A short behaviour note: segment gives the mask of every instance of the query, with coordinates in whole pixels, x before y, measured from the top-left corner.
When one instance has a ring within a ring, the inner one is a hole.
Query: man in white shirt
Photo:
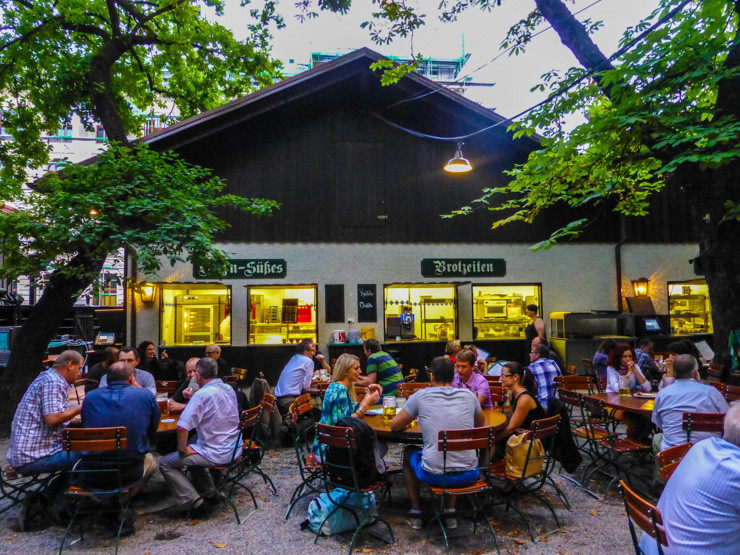
[[[138,368],[140,357],[138,351],[132,347],[126,346],[121,349],[118,354],[118,361],[127,363],[131,365],[135,368],[134,378],[136,387],[141,387],[150,391],[156,396],[156,385],[154,377],[151,373]],[[99,387],[108,387],[107,374],[101,377]]]
[[[225,384],[217,376],[217,363],[211,358],[201,358],[196,365],[196,378],[200,387],[190,399],[179,420],[177,431],[178,451],[165,456],[160,460],[160,470],[177,502],[177,509],[184,511],[200,508],[206,500],[209,505],[217,503],[220,498],[207,468],[230,463],[240,436],[238,428],[239,416],[236,394],[233,388]],[[197,430],[197,440],[195,444],[188,445],[188,432],[193,429]],[[192,482],[184,474],[185,468],[189,468]]]
[[[282,371],[274,393],[276,397],[276,404],[281,415],[287,414],[290,406],[303,391],[310,388],[312,378],[314,374],[315,366],[313,358],[316,352],[316,347],[312,340],[304,340],[297,345],[296,352]]]

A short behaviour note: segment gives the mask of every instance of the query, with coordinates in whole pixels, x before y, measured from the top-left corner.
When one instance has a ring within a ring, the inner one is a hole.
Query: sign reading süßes
[[[503,259],[453,258],[430,258],[421,260],[421,275],[424,277],[501,277],[506,275],[506,261]]]
[[[286,277],[287,269],[287,262],[283,259],[229,259],[227,274],[222,279],[273,279]],[[216,279],[219,277],[208,273],[199,265],[193,263],[193,277],[196,279]]]

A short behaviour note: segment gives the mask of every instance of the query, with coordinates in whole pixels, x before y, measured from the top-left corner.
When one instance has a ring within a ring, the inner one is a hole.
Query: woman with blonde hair
[[[332,375],[332,382],[327,389],[322,404],[320,423],[333,426],[342,419],[346,417],[362,417],[368,408],[378,403],[382,392],[381,386],[377,384],[372,384],[367,387],[365,395],[362,401],[358,403],[355,391],[355,385],[362,373],[358,357],[345,353],[338,358],[334,367]],[[317,440],[314,444],[314,453],[320,448]]]
[[[447,342],[445,349],[445,356],[451,359],[453,363],[455,363],[457,354],[462,350],[461,343],[460,339],[454,339]]]

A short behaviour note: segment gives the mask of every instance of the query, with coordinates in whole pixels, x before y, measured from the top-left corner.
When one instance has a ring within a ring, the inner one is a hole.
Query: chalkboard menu
[[[357,289],[358,317],[358,322],[377,322],[377,293],[376,284],[358,284]]]
[[[328,323],[343,323],[345,319],[344,294],[344,285],[340,284],[325,284],[325,321]]]

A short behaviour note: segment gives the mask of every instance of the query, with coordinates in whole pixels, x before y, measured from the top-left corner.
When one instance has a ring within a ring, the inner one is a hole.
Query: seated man
[[[717,389],[709,385],[699,383],[698,365],[696,359],[690,355],[684,354],[677,356],[673,362],[673,373],[675,381],[671,386],[660,390],[656,397],[652,414],[652,422],[662,430],[663,434],[654,434],[653,445],[655,452],[687,442],[687,434],[682,428],[684,412],[717,413],[726,413],[729,407],[722,395]],[[692,444],[714,435],[710,432],[692,432],[691,436]]]
[[[537,398],[544,409],[548,410],[548,403],[551,398],[557,395],[554,385],[554,377],[562,375],[560,369],[554,361],[548,358],[549,354],[549,348],[542,343],[533,348],[530,354],[530,362],[528,369],[532,372],[537,384]]]
[[[391,355],[381,350],[379,341],[376,339],[369,339],[364,342],[363,351],[367,359],[366,367],[367,375],[363,377],[359,380],[358,385],[367,387],[371,384],[376,383],[382,387],[384,396],[386,395],[397,396],[397,385],[403,382],[403,376],[401,370]]]
[[[441,487],[444,473],[443,453],[438,450],[438,434],[440,430],[455,429],[466,429],[483,426],[485,421],[478,398],[471,391],[452,387],[451,383],[454,377],[454,366],[449,358],[437,357],[430,363],[431,387],[417,391],[407,401],[391,422],[391,430],[395,432],[403,431],[418,416],[423,438],[423,451],[414,446],[407,446],[404,451],[404,476],[411,503],[410,526],[415,529],[422,528],[419,493],[419,481]],[[479,477],[478,461],[475,451],[448,452],[445,485],[451,487],[460,487],[474,483]],[[447,512],[454,512],[456,496],[449,496],[446,501]],[[455,519],[447,519],[446,528],[451,529],[456,527]]]
[[[139,353],[135,348],[127,346],[122,348],[119,352],[118,357],[119,362],[124,362],[132,365],[135,369],[134,377],[135,381],[134,386],[147,389],[156,395],[156,385],[155,380],[152,374],[144,370],[137,368],[140,362]],[[99,387],[107,387],[108,383],[106,374],[100,379]]]
[[[456,373],[454,377],[451,386],[457,388],[464,388],[469,390],[475,394],[480,403],[481,407],[489,409],[493,408],[491,397],[489,381],[481,374],[474,372],[476,360],[473,352],[469,350],[465,350],[458,353],[455,364]]]
[[[712,437],[702,441],[692,447],[667,482],[657,506],[662,515],[669,547],[667,553],[681,553],[725,555],[737,554],[740,530],[740,403],[735,403],[726,414],[723,439]],[[643,553],[657,553],[656,541],[644,532],[640,543]]]
[[[205,352],[205,356],[213,359],[218,364],[218,377],[221,378],[228,376],[232,374],[232,367],[225,359],[221,358],[221,347],[216,344],[211,344],[206,347]]]
[[[85,376],[85,378],[100,382],[103,376],[106,375],[108,369],[112,364],[118,360],[118,349],[114,347],[106,347],[103,352],[103,360],[97,364],[93,365]]]
[[[160,470],[176,501],[178,511],[188,511],[203,506],[204,498],[211,506],[219,501],[218,493],[207,468],[227,464],[231,461],[234,450],[241,436],[238,429],[239,419],[236,394],[233,388],[223,383],[217,376],[217,365],[215,360],[206,357],[199,360],[195,369],[195,375],[200,387],[190,399],[179,420],[177,431],[178,451],[165,456],[160,460]],[[191,445],[187,443],[189,431],[193,429],[197,431],[197,442]],[[191,481],[183,474],[186,468],[190,470]]]
[[[11,426],[11,435],[7,455],[8,464],[21,475],[45,474],[68,469],[72,467],[79,457],[79,453],[67,453],[62,451],[62,431],[68,422],[80,413],[82,407],[78,404],[66,409],[69,402],[69,385],[79,378],[83,359],[77,351],[69,350],[59,355],[51,368],[41,373],[31,384],[17,407]]]
[[[535,347],[539,345],[545,345],[548,349],[548,354],[546,358],[554,361],[557,365],[561,372],[561,374],[565,374],[565,364],[561,356],[554,350],[551,347],[547,340],[539,336],[537,336],[532,339],[531,346],[531,350],[534,350]]]
[[[116,362],[108,369],[107,376],[108,386],[94,390],[87,394],[83,403],[81,415],[83,427],[93,428],[125,426],[127,431],[127,447],[122,462],[121,476],[124,484],[132,484],[144,479],[148,479],[156,470],[157,464],[150,452],[149,438],[156,433],[160,419],[160,410],[154,395],[149,391],[137,386],[134,377],[135,368],[126,362]],[[80,464],[86,469],[107,468],[118,461],[118,454],[112,453],[97,453],[84,457]],[[118,479],[115,473],[91,473],[77,475],[82,485],[93,485],[100,487],[114,485]]]
[[[290,406],[303,391],[309,389],[315,368],[313,357],[316,351],[316,347],[312,340],[303,340],[296,347],[296,352],[283,369],[274,392],[276,399],[276,404],[281,415],[287,414]]]
[[[195,368],[197,363],[200,359],[196,357],[188,359],[185,366],[186,374],[186,378],[179,384],[178,388],[169,400],[169,411],[172,413],[181,413],[185,408],[188,402],[192,396],[199,388],[196,376]]]

